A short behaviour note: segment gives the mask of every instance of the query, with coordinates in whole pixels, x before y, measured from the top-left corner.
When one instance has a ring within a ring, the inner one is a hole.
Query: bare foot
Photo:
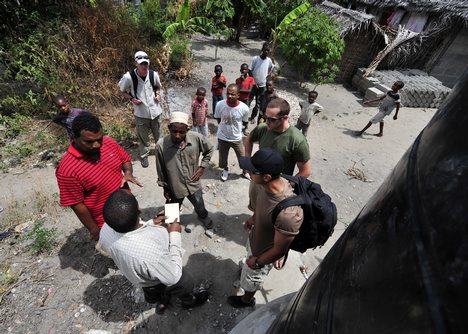
[[[353,132],[354,136],[356,136],[358,137],[362,136],[363,132],[361,131],[355,131]]]
[[[382,137],[383,135],[383,133],[376,133],[378,134],[374,134],[374,136],[378,137]]]
[[[280,270],[282,269],[285,263],[284,258],[285,257],[281,257],[281,258],[275,261],[274,266],[275,269]]]

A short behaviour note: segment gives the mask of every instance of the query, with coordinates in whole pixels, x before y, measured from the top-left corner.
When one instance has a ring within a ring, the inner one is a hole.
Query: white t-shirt
[[[221,120],[218,126],[217,137],[222,140],[232,142],[238,141],[242,140],[242,122],[247,122],[249,114],[249,107],[245,103],[238,101],[237,102],[236,106],[232,107],[228,105],[227,100],[222,100],[216,104],[214,117]]]
[[[271,58],[267,57],[263,59],[259,56],[255,56],[252,61],[251,68],[253,76],[258,87],[265,87],[266,85],[266,79],[269,73],[273,67],[273,64]]]

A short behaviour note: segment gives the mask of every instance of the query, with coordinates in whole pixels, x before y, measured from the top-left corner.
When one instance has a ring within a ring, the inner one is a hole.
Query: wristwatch
[[[264,267],[264,266],[259,264],[258,261],[258,256],[255,260],[254,269],[260,269]]]

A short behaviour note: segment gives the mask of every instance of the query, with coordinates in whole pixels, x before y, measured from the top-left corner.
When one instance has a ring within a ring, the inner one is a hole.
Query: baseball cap
[[[264,148],[259,150],[251,157],[240,157],[240,167],[245,170],[255,173],[260,174],[264,174],[279,175],[283,171],[284,165],[284,161],[280,153],[275,150],[271,148]]]
[[[146,52],[141,51],[139,51],[135,53],[134,58],[137,63],[140,64],[144,62],[150,63],[149,58],[149,57]]]
[[[188,125],[189,114],[182,112],[172,112],[170,118],[170,124],[175,123],[181,123],[187,125]]]

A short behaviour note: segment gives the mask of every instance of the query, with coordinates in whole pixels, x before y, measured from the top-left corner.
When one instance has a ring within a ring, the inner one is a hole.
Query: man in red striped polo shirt
[[[131,182],[141,187],[140,183],[133,175],[133,169],[130,157],[125,150],[112,139],[103,135],[102,126],[98,118],[90,113],[86,112],[81,114],[74,119],[72,126],[74,137],[67,151],[57,167],[56,175],[60,193],[60,205],[71,207],[84,226],[88,229],[90,240],[98,240],[100,229],[104,223],[103,208],[105,202],[112,192],[120,188],[129,189],[127,182]]]

